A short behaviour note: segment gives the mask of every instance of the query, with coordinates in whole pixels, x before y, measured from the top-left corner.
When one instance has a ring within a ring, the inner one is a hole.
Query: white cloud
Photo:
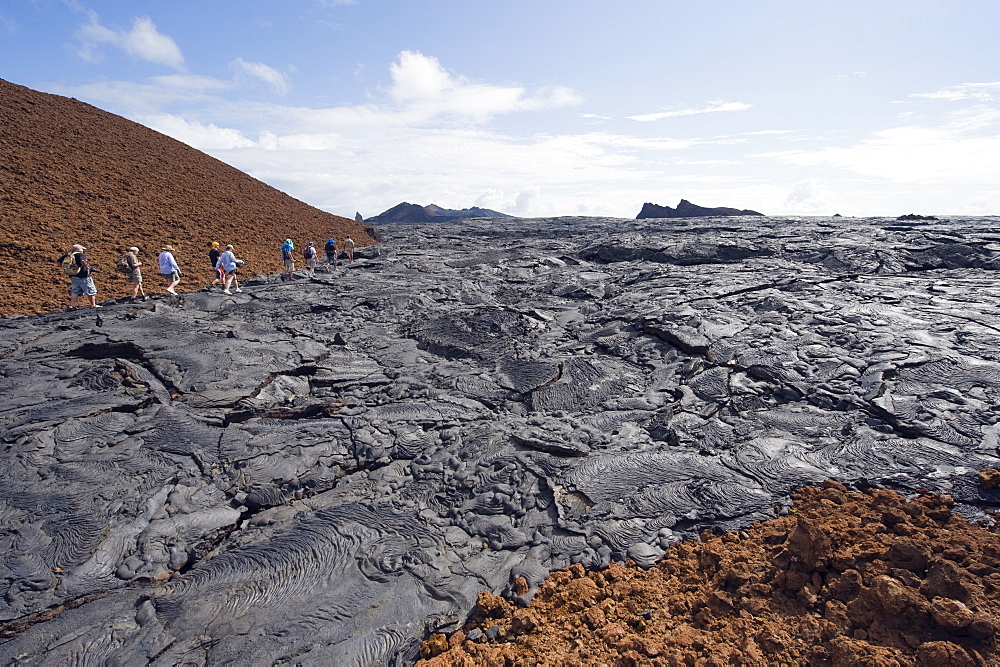
[[[828,201],[829,197],[823,184],[819,179],[813,178],[795,182],[786,200],[786,208],[801,214],[806,213],[817,213],[829,210],[830,206]]]
[[[941,185],[952,184],[994,186],[1000,179],[1000,111],[984,106],[977,106],[948,114],[936,125],[908,125],[874,132],[866,139],[852,146],[830,146],[817,151],[792,151],[763,154],[757,157],[769,157],[800,166],[831,166],[898,183],[918,185]]]
[[[398,107],[408,109],[414,122],[424,122],[444,116],[454,116],[482,123],[495,116],[522,111],[539,110],[579,104],[582,99],[571,89],[559,86],[542,88],[531,95],[521,86],[500,86],[472,83],[464,77],[454,75],[443,68],[437,58],[411,51],[403,51],[390,67],[392,84],[387,93]]]
[[[78,54],[84,59],[91,62],[97,62],[102,58],[99,49],[101,45],[108,44],[118,48],[135,58],[148,62],[166,65],[180,71],[184,71],[184,58],[177,44],[169,37],[160,33],[149,17],[134,18],[131,30],[115,30],[102,25],[96,12],[90,11],[89,16],[90,21],[79,29],[77,35],[81,42]]]
[[[203,124],[170,114],[162,114],[143,119],[144,124],[151,128],[185,143],[203,150],[222,150],[253,147],[255,142],[247,138],[238,130],[230,128],[220,128],[213,124]]]
[[[710,101],[708,106],[700,108],[690,108],[631,116],[627,116],[629,119],[641,122],[651,122],[671,118],[717,112],[740,111],[750,109],[753,105],[745,103],[737,102]]]
[[[965,83],[928,93],[913,93],[908,96],[913,98],[952,102],[956,101],[973,100],[984,102],[995,100],[995,94],[1000,93],[1000,82],[991,82],[987,83]]]
[[[230,67],[238,80],[248,77],[252,79],[256,79],[263,82],[269,86],[273,92],[279,95],[284,95],[292,88],[287,76],[281,72],[265,64],[257,62],[249,62],[240,57],[230,62]]]

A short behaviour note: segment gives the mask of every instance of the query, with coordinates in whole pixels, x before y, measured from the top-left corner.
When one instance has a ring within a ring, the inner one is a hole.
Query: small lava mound
[[[483,590],[473,615],[463,629],[449,636],[434,634],[422,645],[420,665],[539,664],[675,665],[680,664],[939,665],[998,665],[997,634],[1000,623],[1000,547],[996,528],[973,524],[954,512],[950,496],[927,494],[908,499],[891,490],[850,491],[838,482],[826,482],[823,488],[803,488],[794,494],[794,509],[786,516],[760,522],[742,531],[718,535],[705,531],[700,542],[680,542],[669,549],[661,562],[649,570],[613,563],[604,572],[586,571],[580,564],[551,574],[529,606],[520,608]]]

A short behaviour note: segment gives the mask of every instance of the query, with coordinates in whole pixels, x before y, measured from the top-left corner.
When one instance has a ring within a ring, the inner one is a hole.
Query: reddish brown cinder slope
[[[341,243],[347,233],[360,245],[373,244],[363,224],[319,210],[293,198],[212,157],[146,127],[73,99],[44,93],[0,80],[0,270],[4,287],[0,301],[0,316],[35,313],[65,307],[68,302],[68,281],[54,261],[76,242],[88,247],[88,256],[102,271],[96,278],[100,300],[128,296],[132,288],[124,276],[114,270],[114,264],[129,245],[141,247],[147,293],[163,292],[155,262],[158,251],[165,243],[173,246],[184,275],[179,291],[203,288],[212,278],[207,253],[211,240],[235,244],[238,256],[247,260],[247,274],[280,272],[280,242],[291,236],[299,248],[311,239],[320,246],[331,235]]]

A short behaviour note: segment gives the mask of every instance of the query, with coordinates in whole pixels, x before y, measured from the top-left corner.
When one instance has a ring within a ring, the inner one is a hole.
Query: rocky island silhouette
[[[673,221],[584,218],[468,220],[381,226],[376,247],[363,224],[316,211],[166,138],[117,154],[119,173],[97,158],[72,164],[82,181],[65,178],[75,146],[136,128],[84,104],[5,84],[2,114],[44,129],[22,137],[1,126],[5,245],[1,259],[29,275],[0,322],[0,583],[0,663],[237,664],[586,663],[995,664],[1000,599],[995,509],[1000,503],[998,442],[1000,246],[993,219],[955,217],[905,222],[887,218],[699,217]],[[267,249],[237,295],[207,289],[192,276],[187,292],[134,304],[105,297],[102,311],[61,311],[66,285],[45,244],[125,242],[115,229],[152,218],[148,236],[184,247],[212,240],[198,198],[208,195],[235,216],[239,243]],[[310,279],[282,280],[274,241],[297,221],[296,238],[352,233],[362,242],[354,262]],[[149,181],[151,208],[121,209],[122,191],[97,187],[126,171],[137,208]],[[42,293],[51,288],[53,306],[30,316]]]

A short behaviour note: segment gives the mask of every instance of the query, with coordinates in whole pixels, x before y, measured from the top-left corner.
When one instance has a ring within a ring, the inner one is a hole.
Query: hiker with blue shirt
[[[181,275],[179,267],[174,258],[173,254],[174,248],[170,245],[165,245],[158,256],[159,270],[167,283],[166,292],[176,295],[175,287],[179,284]]]
[[[284,266],[285,275],[288,279],[292,279],[294,276],[294,245],[291,239],[287,238],[281,248],[281,253]]]

